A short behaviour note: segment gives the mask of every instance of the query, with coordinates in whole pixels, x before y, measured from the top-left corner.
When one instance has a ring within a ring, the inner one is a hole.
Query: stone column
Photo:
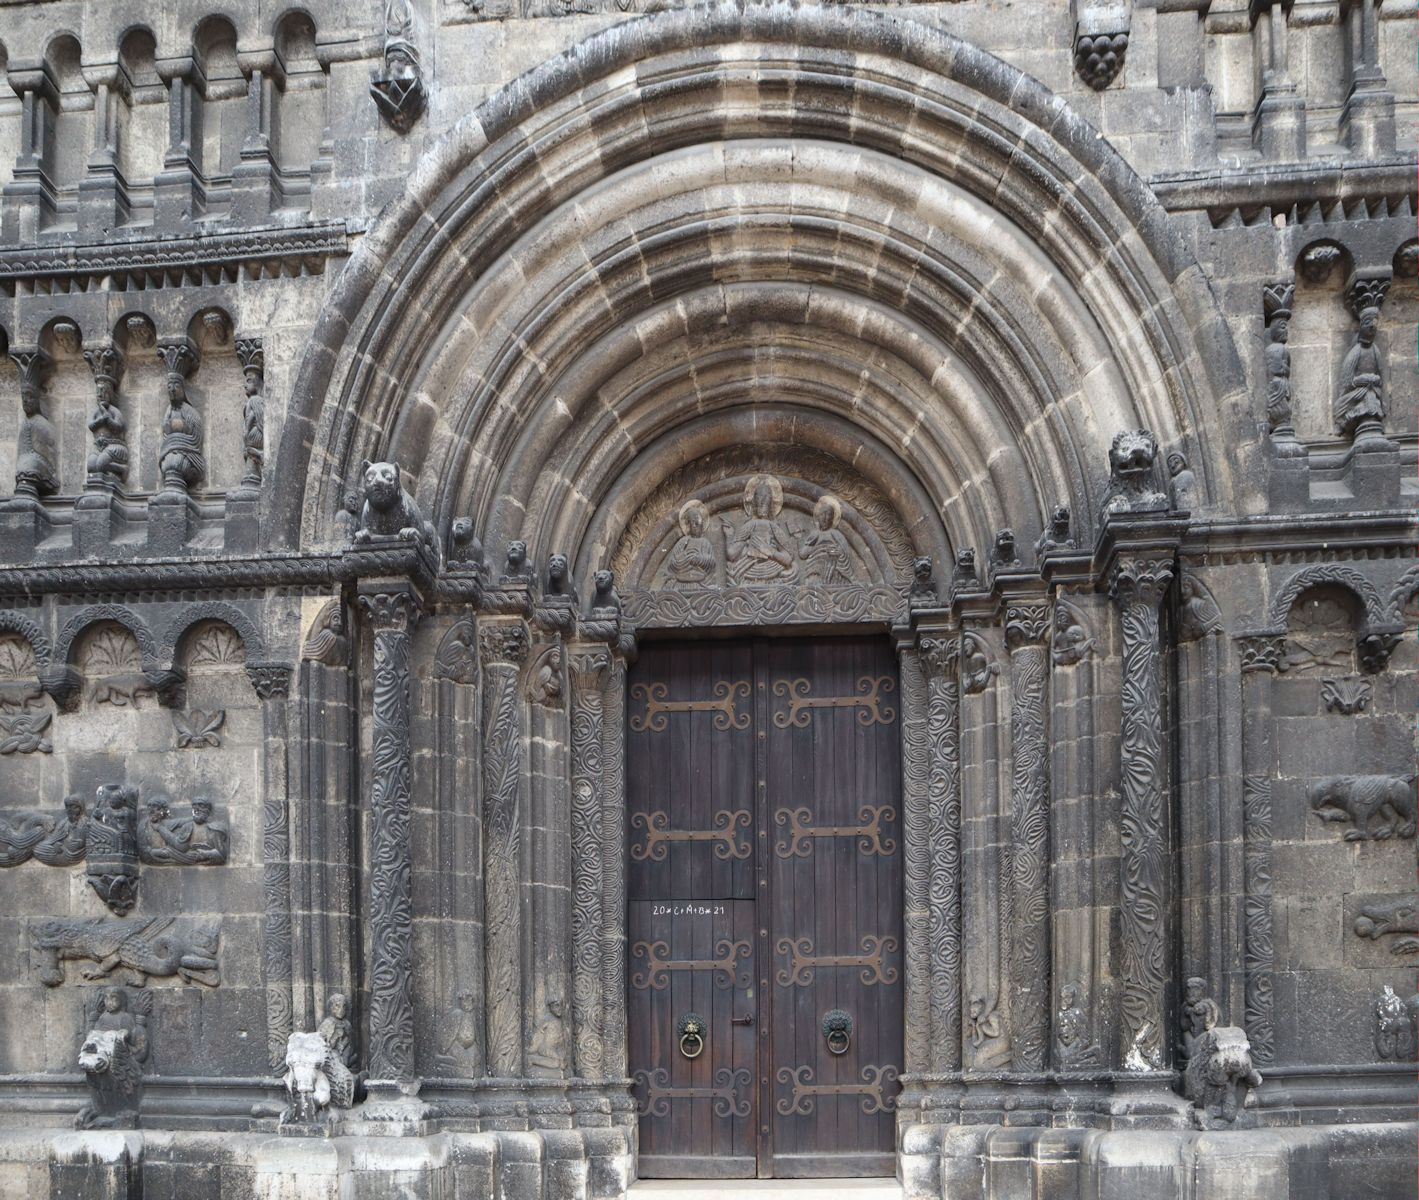
[[[1005,630],[1011,670],[1011,765],[1012,927],[1010,963],[1013,1068],[1022,1071],[1044,1071],[1049,1063],[1049,967],[1050,963],[1049,912],[1049,763],[1046,732],[1046,709],[1048,674],[1047,643],[1051,619],[1047,604],[1019,604],[1007,606]]]
[[[119,108],[126,103],[119,77],[119,65],[114,63],[86,71],[90,85],[94,88],[94,114],[93,145],[84,174],[78,183],[77,222],[79,231],[102,236],[111,228],[125,222],[128,217],[126,189],[118,168]]]
[[[411,689],[410,656],[411,632],[421,613],[417,595],[408,583],[376,581],[360,584],[359,605],[368,617],[373,633],[373,722],[370,777],[369,919],[371,952],[369,996],[369,1086],[382,1084],[412,1095],[418,1090],[414,1058],[413,967],[411,873],[411,752],[410,729]]]
[[[518,682],[530,646],[527,627],[521,618],[485,618],[478,631],[484,685],[483,718],[483,790],[486,1019],[488,1070],[495,1077],[520,1077],[523,1073],[523,968],[521,804],[525,756],[524,700]]]
[[[624,1079],[628,1070],[626,1026],[626,947],[627,939],[625,861],[626,848],[625,730],[626,660],[622,651],[613,648],[604,691],[602,736],[604,769],[602,804],[603,893],[602,918],[602,1000],[604,1015],[605,1072],[610,1079]]]
[[[245,136],[239,152],[239,160],[232,170],[232,218],[240,223],[251,224],[265,221],[278,205],[278,169],[273,151],[272,124],[275,94],[274,72],[276,65],[274,53],[267,52],[255,55],[242,55],[242,67],[250,72],[248,81]]]
[[[200,103],[194,78],[197,68],[191,56],[176,60],[161,60],[158,71],[168,86],[168,145],[161,170],[154,180],[154,223],[161,228],[190,228],[205,204],[205,194],[199,182],[194,152],[201,140]]]
[[[1273,1009],[1272,809],[1272,778],[1275,770],[1272,711],[1273,682],[1285,654],[1285,636],[1277,634],[1257,634],[1238,638],[1241,655],[1243,794],[1244,950],[1245,985],[1244,1020],[1254,1060],[1259,1066],[1275,1062],[1275,1040]]]
[[[1289,72],[1288,15],[1292,5],[1291,0],[1252,0],[1251,7],[1256,36],[1261,40],[1261,60],[1263,64],[1261,90],[1253,121],[1253,140],[1264,159],[1290,161],[1306,158],[1306,104]]]
[[[902,757],[902,831],[904,850],[904,915],[905,1013],[904,1073],[921,1075],[931,1067],[931,1037],[930,862],[928,808],[927,701],[926,674],[920,653],[912,642],[899,642]]]
[[[940,636],[921,636],[918,645],[920,658],[926,667],[927,801],[929,871],[928,882],[928,936],[930,971],[930,1072],[937,1075],[960,1070],[962,1060],[961,979],[962,920],[961,901],[961,788],[959,715],[960,693],[959,680],[960,646],[959,631],[951,630]]]
[[[1163,722],[1159,607],[1173,578],[1173,557],[1122,556],[1110,571],[1110,597],[1119,605],[1123,642],[1123,671],[1121,705],[1120,904],[1122,1055],[1126,1070],[1163,1070],[1168,1057],[1170,1003],[1168,960],[1169,855],[1166,794],[1167,760]]]
[[[1341,116],[1340,129],[1341,138],[1359,158],[1376,158],[1393,155],[1396,144],[1393,94],[1389,89],[1379,59],[1379,34],[1378,23],[1381,0],[1352,0],[1348,5],[1347,41],[1353,55],[1350,65],[1350,87]]]
[[[11,179],[0,192],[0,236],[6,243],[31,243],[38,235],[47,212],[52,216],[54,196],[46,175],[45,149],[51,142],[59,99],[47,70],[37,64],[31,67],[9,69],[8,82],[20,99],[20,143]]]
[[[603,850],[601,828],[604,769],[604,698],[611,658],[605,645],[573,645],[570,654],[572,698],[571,720],[572,944],[572,1011],[575,1075],[585,1078],[599,1078],[605,1071],[604,1032],[602,1001]]]
[[[287,1040],[294,1027],[290,812],[288,796],[288,778],[290,667],[272,664],[249,664],[247,673],[261,702],[264,749],[262,848],[264,904],[263,909],[263,969],[266,993],[268,1065],[278,1071],[284,1064]]]

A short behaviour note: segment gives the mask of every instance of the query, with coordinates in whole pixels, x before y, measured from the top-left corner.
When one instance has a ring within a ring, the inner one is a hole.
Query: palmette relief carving
[[[1415,778],[1380,775],[1350,775],[1326,777],[1313,781],[1306,790],[1310,809],[1323,822],[1351,822],[1353,826],[1343,834],[1345,841],[1383,840],[1391,838],[1414,839],[1416,832]]]
[[[1331,712],[1343,715],[1354,715],[1365,710],[1373,700],[1373,685],[1368,679],[1350,677],[1342,679],[1326,679],[1321,682],[1321,699],[1326,709]]]
[[[175,711],[171,713],[176,735],[177,749],[218,748],[223,744],[220,732],[226,716],[225,710],[204,711],[199,709],[194,709],[187,713]]]
[[[85,640],[79,658],[79,670],[89,682],[88,699],[95,704],[110,704],[116,707],[137,707],[140,699],[154,697],[158,691],[144,670],[143,658],[137,640],[128,629],[115,623],[108,623],[95,628]]]

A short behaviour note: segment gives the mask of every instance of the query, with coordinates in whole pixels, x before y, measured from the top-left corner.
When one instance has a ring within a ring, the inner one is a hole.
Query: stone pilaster
[[[1275,768],[1272,713],[1273,683],[1286,651],[1284,635],[1258,634],[1238,638],[1241,658],[1243,794],[1244,952],[1245,985],[1244,1020],[1254,1061],[1261,1066],[1275,1061],[1275,1043],[1273,989],[1272,818],[1272,780]]]
[[[410,730],[411,686],[410,658],[411,632],[421,613],[417,595],[409,584],[374,581],[360,586],[359,603],[373,631],[373,726],[370,771],[370,832],[369,911],[371,951],[369,985],[369,1085],[392,1085],[410,1095],[418,1091],[414,1057],[413,966],[411,875],[411,753]]]
[[[948,630],[940,636],[921,636],[917,650],[926,670],[928,904],[928,927],[931,1037],[930,1070],[936,1075],[959,1070],[962,1062],[961,963],[962,939],[961,883],[961,769],[959,716],[960,696],[959,675],[960,649],[959,630]]]
[[[524,700],[518,682],[529,648],[529,634],[523,619],[491,617],[479,624],[479,646],[483,677],[483,773],[485,971],[488,1071],[496,1077],[520,1077],[523,1073],[523,965],[521,803],[525,758]]]
[[[1007,607],[1005,629],[1011,671],[1011,770],[1012,922],[1010,970],[1012,1029],[1012,1064],[1016,1070],[1043,1071],[1048,1064],[1049,1036],[1049,766],[1046,725],[1050,615],[1047,604],[1012,603]]]
[[[1120,766],[1120,854],[1121,1030],[1124,1067],[1129,1070],[1161,1070],[1166,1065],[1170,1008],[1168,958],[1169,866],[1166,792],[1167,758],[1163,725],[1162,656],[1159,638],[1159,608],[1174,575],[1172,556],[1124,556],[1116,561],[1109,575],[1109,594],[1119,607],[1123,642]]]

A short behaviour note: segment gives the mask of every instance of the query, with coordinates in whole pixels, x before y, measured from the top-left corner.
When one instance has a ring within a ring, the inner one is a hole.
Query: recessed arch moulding
[[[1149,427],[1164,451],[1183,450],[1198,474],[1199,507],[1234,511],[1232,472],[1245,464],[1213,444],[1245,395],[1240,363],[1207,286],[1143,183],[1060,100],[990,55],[896,16],[813,8],[663,14],[605,32],[530,74],[471,114],[423,162],[337,282],[301,370],[279,453],[278,477],[292,480],[275,513],[286,540],[313,547],[333,541],[336,513],[364,458],[397,458],[441,530],[468,514],[495,563],[510,539],[525,539],[534,559],[567,552],[584,595],[598,566],[642,572],[678,517],[666,499],[692,477],[724,494],[761,466],[786,481],[791,526],[808,531],[814,499],[834,478],[892,513],[878,529],[851,504],[843,529],[862,568],[900,585],[907,547],[944,565],[960,546],[985,547],[1005,525],[1028,547],[1058,502],[1071,506],[1076,537],[1091,543],[1105,479],[1106,447],[1116,429]]]

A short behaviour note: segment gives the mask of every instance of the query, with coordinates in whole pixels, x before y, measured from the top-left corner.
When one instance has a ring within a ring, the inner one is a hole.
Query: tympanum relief
[[[687,625],[896,618],[913,579],[916,551],[892,507],[880,492],[829,457],[815,452],[767,447],[748,452],[714,454],[685,468],[654,493],[626,527],[613,561],[617,577],[626,581],[626,616],[638,625]]]

